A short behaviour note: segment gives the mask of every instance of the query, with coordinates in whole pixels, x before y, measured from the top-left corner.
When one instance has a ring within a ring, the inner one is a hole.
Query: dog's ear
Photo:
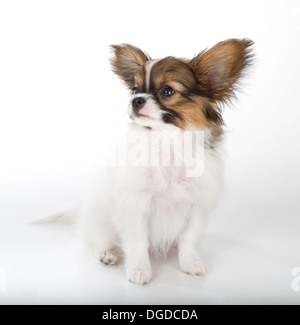
[[[252,51],[253,41],[245,39],[243,40],[231,39],[226,41],[219,43],[209,50],[202,52],[199,54],[189,62],[199,83],[200,90],[209,97],[219,101],[225,101],[235,94],[233,93],[237,88],[237,82],[244,72],[251,64],[253,56]]]
[[[114,53],[114,55],[111,59],[112,70],[124,81],[126,85],[130,88],[134,87],[134,76],[138,69],[147,61],[151,59],[148,55],[138,48],[128,44],[124,44],[120,45],[112,45],[111,47]]]

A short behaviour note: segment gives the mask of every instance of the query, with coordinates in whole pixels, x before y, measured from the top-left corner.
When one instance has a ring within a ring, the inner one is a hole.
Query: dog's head
[[[251,62],[252,54],[251,49],[253,42],[248,40],[231,39],[220,43],[208,50],[203,51],[191,60],[169,57],[158,60],[152,60],[145,52],[128,44],[111,46],[114,52],[111,62],[114,71],[125,83],[131,91],[132,97],[129,108],[129,115],[136,123],[155,130],[164,129],[168,124],[185,130],[192,129],[202,130],[206,128],[222,127],[223,122],[221,111],[222,104],[230,99],[234,94],[237,88],[238,81]]]

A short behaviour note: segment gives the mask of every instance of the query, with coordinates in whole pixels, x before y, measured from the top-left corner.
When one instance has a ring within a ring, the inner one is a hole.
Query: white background
[[[94,304],[135,303],[199,304],[204,303],[300,303],[300,293],[292,290],[292,269],[300,265],[300,171],[300,109],[299,104],[300,82],[300,1],[271,1],[159,1],[15,1],[0,1],[0,277],[0,303],[90,303]],[[127,91],[109,69],[109,44],[130,43],[143,49],[155,58],[171,55],[182,57],[191,57],[225,38],[253,38],[257,57],[255,66],[244,90],[232,109],[226,109],[225,116],[227,125],[226,190],[218,207],[213,213],[203,248],[209,274],[204,278],[192,278],[180,272],[174,253],[165,261],[154,261],[154,279],[149,286],[139,288],[126,282],[123,266],[108,268],[98,265],[78,242],[74,229],[68,225],[55,224],[35,226],[24,224],[24,220],[44,215],[60,205],[80,198],[84,190],[88,173],[102,160],[113,139],[127,121],[126,113],[128,101]]]

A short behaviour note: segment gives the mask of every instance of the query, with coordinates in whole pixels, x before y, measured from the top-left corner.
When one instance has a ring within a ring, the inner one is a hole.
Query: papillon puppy
[[[131,120],[127,136],[127,143],[122,145],[123,155],[128,153],[126,163],[109,166],[98,189],[82,209],[80,231],[83,238],[94,249],[102,263],[110,265],[116,264],[120,256],[124,257],[128,281],[141,285],[148,283],[152,277],[150,256],[154,253],[166,255],[171,247],[177,247],[179,266],[182,271],[191,275],[200,276],[205,275],[205,267],[199,253],[199,244],[202,237],[208,214],[214,208],[222,187],[222,146],[224,122],[222,116],[222,108],[235,94],[240,79],[251,64],[253,42],[247,39],[230,39],[220,43],[189,60],[170,56],[162,59],[153,59],[139,48],[126,44],[112,46],[113,54],[111,61],[112,68],[129,89],[131,96],[128,114]],[[130,155],[136,158],[134,163],[129,162]],[[137,159],[142,159],[144,163],[137,163]],[[192,168],[191,161],[196,162]]]

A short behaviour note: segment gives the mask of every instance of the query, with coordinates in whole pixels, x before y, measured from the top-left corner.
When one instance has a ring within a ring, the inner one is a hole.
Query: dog
[[[205,266],[199,253],[199,246],[210,211],[214,208],[221,192],[223,167],[222,160],[224,125],[222,114],[224,104],[229,103],[239,89],[239,82],[253,62],[253,42],[248,39],[229,39],[201,52],[192,59],[183,59],[170,56],[162,59],[153,59],[140,49],[129,44],[113,45],[111,63],[114,72],[130,90],[131,96],[128,113],[131,120],[126,138],[137,139],[141,141],[137,151],[135,141],[130,141],[122,147],[126,154],[139,152],[140,157],[143,150],[146,156],[143,164],[125,164],[110,166],[106,170],[97,190],[88,200],[81,210],[80,233],[84,241],[93,248],[102,263],[110,265],[116,264],[120,255],[124,255],[127,278],[132,283],[142,285],[149,283],[152,277],[151,262],[150,257],[152,253],[166,255],[172,246],[178,249],[179,268],[190,275],[199,276],[205,275]],[[199,164],[193,169],[189,164],[189,160],[181,159],[185,148],[180,149],[185,139],[190,139],[190,144],[185,145],[191,149],[191,156],[199,149]],[[162,160],[162,155],[167,152],[167,162]],[[165,141],[171,143],[174,146],[166,146]],[[151,150],[151,160],[148,154]]]

